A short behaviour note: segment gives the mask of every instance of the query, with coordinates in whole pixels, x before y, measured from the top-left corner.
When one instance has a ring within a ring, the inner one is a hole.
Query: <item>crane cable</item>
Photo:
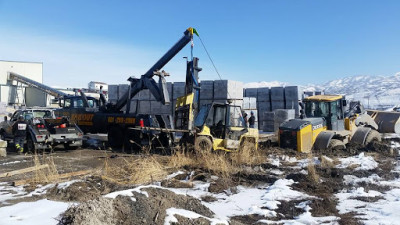
[[[206,53],[214,68],[214,69],[216,72],[220,80],[222,80],[222,76],[221,76],[210,55],[207,49],[200,36],[198,35],[197,35]],[[231,95],[230,95],[228,87],[227,88],[227,92],[229,99],[231,99]],[[239,111],[239,115],[242,117],[243,117],[242,112]],[[235,108],[237,108],[236,106]]]

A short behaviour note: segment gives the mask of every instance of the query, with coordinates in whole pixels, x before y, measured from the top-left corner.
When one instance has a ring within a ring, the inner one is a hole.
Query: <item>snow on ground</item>
[[[53,225],[59,223],[56,219],[59,215],[61,213],[68,209],[68,207],[73,204],[69,203],[50,201],[45,199],[34,202],[23,202],[10,206],[0,207],[0,225],[25,225],[27,224],[32,225]]]
[[[355,216],[362,219],[364,224],[398,224],[398,221],[400,221],[400,189],[393,189],[384,193],[377,192],[372,190],[365,192],[364,188],[359,188],[355,189],[349,190],[344,190],[340,193],[336,194],[336,196],[339,200],[339,203],[337,207],[340,213],[344,213],[355,212],[359,215]],[[375,202],[367,202],[355,199],[357,197],[363,197],[372,198],[378,196],[383,198]]]
[[[376,174],[373,174],[367,177],[359,178],[353,175],[344,175],[344,182],[347,184],[356,185],[362,182],[392,187],[393,189],[382,193],[374,190],[365,191],[363,187],[354,188],[349,190],[345,189],[335,195],[339,201],[337,208],[340,213],[356,212],[358,218],[362,219],[364,224],[397,224],[400,219],[400,178],[386,181],[384,180]],[[360,197],[370,199],[376,197],[380,198],[375,202],[368,202],[359,200]],[[396,166],[391,172],[400,172],[400,166]]]
[[[270,185],[262,185],[253,187],[237,186],[235,192],[228,190],[219,194],[207,192],[211,183],[199,181],[193,181],[193,188],[169,188],[161,187],[159,183],[140,186],[131,189],[109,193],[103,197],[114,198],[119,195],[131,196],[132,201],[136,201],[132,192],[141,193],[148,197],[147,193],[144,189],[149,187],[167,189],[177,194],[188,195],[200,199],[204,196],[214,197],[218,201],[202,203],[216,214],[214,218],[208,218],[188,210],[173,208],[168,209],[165,224],[176,221],[175,215],[180,215],[191,218],[205,218],[213,224],[222,223],[227,224],[230,217],[254,214],[271,217],[276,216],[276,210],[283,201],[302,200],[296,207],[303,209],[303,213],[293,219],[276,221],[262,220],[257,222],[272,224],[276,223],[291,224],[337,224],[340,219],[334,216],[320,217],[313,217],[311,213],[310,200],[316,197],[291,189],[294,180],[280,179]],[[344,175],[343,182],[348,185],[352,185],[356,187],[342,190],[335,195],[339,202],[336,208],[342,213],[354,212],[367,224],[396,224],[400,219],[400,179],[385,181],[375,173],[367,177],[359,177],[352,175]],[[0,224],[57,224],[55,218],[72,204],[43,200],[33,202],[23,202],[10,206],[0,207]],[[8,186],[7,183],[0,183],[0,204],[7,204],[7,200],[45,194],[48,189],[54,187],[54,184],[39,187],[28,194],[21,186],[17,187]],[[284,172],[280,168],[295,162],[295,168],[305,173],[304,169],[312,159],[314,164],[319,164],[320,160],[316,157],[298,160],[294,157],[284,156],[270,156],[268,161],[280,167],[269,172],[280,175]],[[354,164],[359,166],[354,170],[370,170],[376,168],[379,164],[370,156],[366,156],[362,153],[356,156],[339,159],[341,163],[336,167],[346,168]],[[385,192],[381,192],[373,190],[368,191],[362,187],[357,187],[361,183],[367,183],[393,187],[393,189]],[[58,188],[63,189],[80,180],[74,180],[58,184]],[[168,180],[184,172],[179,171],[168,176]],[[400,173],[400,162],[392,172]],[[376,202],[361,201],[366,198],[375,200]]]
[[[177,223],[178,221],[175,216],[175,215],[179,215],[187,218],[194,219],[200,218],[204,218],[210,221],[212,225],[220,224],[224,224],[229,225],[229,223],[227,221],[211,218],[206,217],[189,210],[173,208],[170,208],[166,210],[166,213],[167,215],[164,222],[164,225],[169,225],[172,223]]]
[[[48,189],[55,187],[55,184],[48,184],[44,186],[40,185],[38,185],[36,189],[31,192],[27,193],[24,189],[23,186],[10,186],[7,182],[3,182],[1,183],[0,184],[0,205],[3,204],[8,204],[8,202],[7,201],[15,199],[29,197],[41,195],[46,194]],[[70,180],[72,181],[63,182],[58,184],[58,188],[63,189],[67,188],[70,185],[76,182],[81,181],[79,180]]]
[[[24,160],[20,161],[14,161],[2,163],[1,162],[0,166],[7,165],[15,164],[20,163],[27,162],[27,160]]]
[[[296,225],[300,225],[305,224],[303,225],[314,224],[338,224],[338,222],[337,222],[340,218],[334,216],[318,217],[313,217],[310,212],[311,208],[309,205],[310,201],[304,201],[306,202],[302,202],[296,206],[296,208],[300,208],[304,210],[305,211],[304,213],[297,216],[292,220],[282,220],[276,221],[268,220],[262,219],[264,220],[259,220],[258,223],[275,224],[279,224],[292,225],[290,224]]]
[[[338,165],[337,168],[346,168],[353,165],[360,165],[354,170],[368,170],[375,169],[378,165],[378,163],[370,156],[365,156],[364,152],[363,152],[359,154],[359,155],[351,157],[343,158],[340,159],[341,163],[341,164]]]
[[[275,209],[280,205],[280,201],[285,201],[306,199],[315,198],[308,195],[294,190],[290,187],[294,182],[293,180],[281,179],[276,181],[273,185],[269,186],[251,187],[237,186],[237,193],[233,194],[229,191],[225,191],[225,193],[216,194],[208,192],[209,183],[198,181],[193,182],[194,186],[193,188],[167,188],[154,185],[139,186],[139,187],[122,191],[115,192],[105,195],[105,197],[114,198],[120,195],[130,196],[133,197],[132,192],[147,194],[143,189],[149,187],[166,189],[172,191],[177,194],[188,195],[199,199],[203,196],[207,195],[215,197],[219,201],[211,202],[203,202],[203,204],[215,213],[218,220],[229,220],[229,217],[252,214],[257,214],[271,217],[276,215]]]

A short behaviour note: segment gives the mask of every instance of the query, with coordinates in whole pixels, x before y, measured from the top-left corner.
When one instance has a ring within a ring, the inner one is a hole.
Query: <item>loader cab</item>
[[[344,107],[346,104],[344,97],[340,95],[318,95],[314,96],[311,96],[303,100],[305,107],[305,113],[306,117],[311,118],[324,118],[326,122],[328,130],[336,130],[340,131],[345,129],[344,124]]]

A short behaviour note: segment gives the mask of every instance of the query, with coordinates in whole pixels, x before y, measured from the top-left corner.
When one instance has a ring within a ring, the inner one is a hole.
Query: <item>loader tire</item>
[[[339,140],[335,139],[331,139],[329,143],[328,148],[330,150],[342,150],[346,148],[343,142]]]
[[[212,148],[212,142],[209,137],[203,136],[197,136],[195,140],[195,145],[194,147],[196,152],[211,152]]]
[[[371,130],[368,134],[365,140],[365,145],[367,145],[372,142],[375,141],[381,142],[381,136],[379,132],[375,130]]]

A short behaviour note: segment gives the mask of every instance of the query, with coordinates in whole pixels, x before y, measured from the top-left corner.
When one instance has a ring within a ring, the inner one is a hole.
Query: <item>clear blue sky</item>
[[[223,78],[251,82],[276,80],[293,84],[323,83],[330,80],[353,75],[392,75],[400,71],[400,1],[293,1],[131,1],[79,1],[75,0],[61,1],[36,1],[0,0],[0,60],[41,61],[44,65],[44,82],[53,85],[84,86],[91,80],[103,81],[110,83],[124,83],[129,75],[141,76],[167,50],[181,37],[184,30],[190,26],[197,28]],[[183,81],[185,69],[182,57],[190,54],[190,50],[187,46],[165,69],[173,75],[168,80]],[[200,75],[202,79],[218,79],[200,44],[199,40],[195,39],[195,53],[200,59],[200,66],[204,69]]]

